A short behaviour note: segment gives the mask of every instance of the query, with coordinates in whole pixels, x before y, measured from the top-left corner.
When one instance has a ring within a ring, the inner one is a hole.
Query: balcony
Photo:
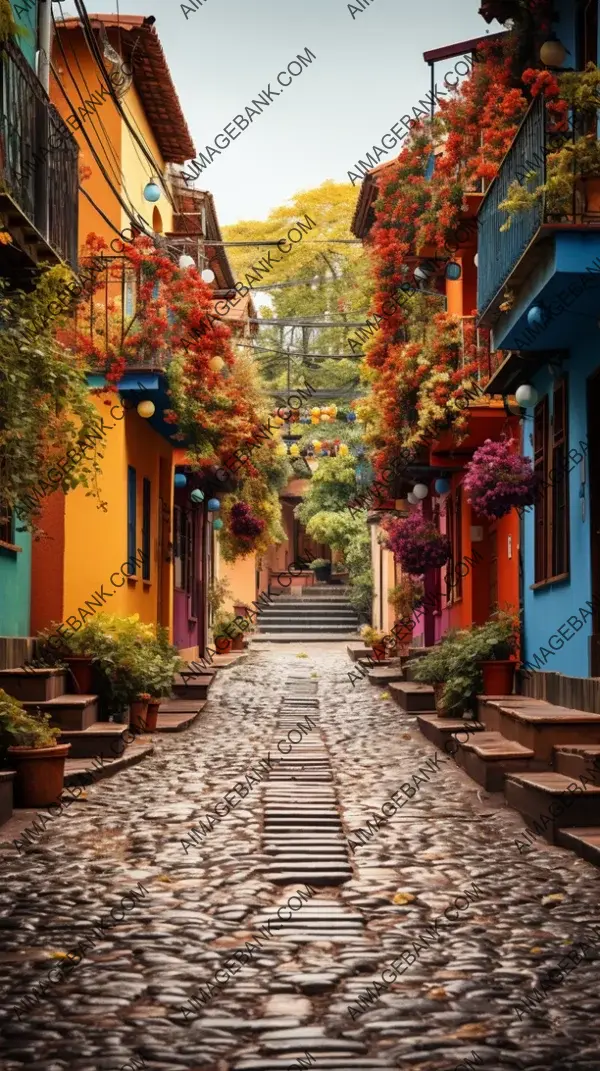
[[[528,331],[527,314],[533,304],[548,309],[567,287],[580,286],[577,277],[585,276],[600,251],[600,211],[593,187],[598,181],[598,176],[575,173],[571,189],[551,206],[544,195],[526,210],[512,216],[510,230],[500,229],[509,217],[498,206],[507,198],[510,185],[517,180],[531,192],[547,181],[546,156],[596,130],[596,116],[571,113],[569,131],[558,133],[552,126],[552,118],[547,111],[544,98],[540,96],[532,103],[502,164],[484,199],[479,212],[480,239],[479,244],[478,291],[479,323],[494,328],[494,346],[503,349],[535,349],[568,345],[569,317],[553,325],[552,338],[545,332],[537,332],[534,341]],[[583,316],[591,314],[590,298],[580,285],[581,298],[574,311]]]
[[[2,270],[12,276],[42,262],[52,263],[65,262],[76,270],[78,257],[78,145],[18,48],[10,41],[1,45],[0,92],[0,215],[13,240],[13,244],[1,246]]]

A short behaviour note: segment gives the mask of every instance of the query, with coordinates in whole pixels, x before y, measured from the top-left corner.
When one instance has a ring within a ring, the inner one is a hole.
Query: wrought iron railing
[[[500,203],[506,200],[511,184],[533,174],[527,181],[528,189],[543,184],[546,178],[545,149],[546,144],[544,98],[540,95],[534,100],[521,125],[496,177],[489,188],[479,211],[478,274],[478,307],[481,315],[485,312],[509,277],[518,262],[544,221],[544,199],[538,199],[533,207],[514,216],[508,231],[500,231],[507,218],[506,213],[499,210]]]
[[[0,49],[0,184],[53,250],[73,267],[77,268],[78,188],[78,146],[68,127],[50,101],[38,78],[25,60],[18,47],[7,40]]]

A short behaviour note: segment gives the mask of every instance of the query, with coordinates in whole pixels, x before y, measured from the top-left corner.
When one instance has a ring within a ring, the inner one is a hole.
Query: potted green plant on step
[[[331,575],[331,562],[321,558],[317,558],[310,562],[309,567],[314,573],[316,580],[320,582],[329,582]]]
[[[224,613],[220,612],[216,617],[213,627],[214,639],[214,644],[217,651],[221,654],[229,653],[232,650],[242,650],[244,632],[235,622],[236,615],[232,613]]]
[[[457,712],[449,710],[445,693],[447,681],[454,664],[455,644],[458,633],[452,629],[428,654],[412,660],[407,663],[405,668],[411,671],[413,680],[433,686],[435,707],[439,716],[452,716]]]
[[[62,730],[50,726],[50,715],[40,713],[36,715],[28,713],[20,702],[0,689],[0,733],[6,748],[8,761],[16,772],[14,785],[15,803],[18,807],[30,808],[47,807],[60,797],[64,784],[64,766],[71,744],[56,744]]]
[[[374,660],[380,662],[385,661],[388,653],[388,645],[392,638],[387,639],[385,633],[366,624],[361,630],[361,636],[367,646],[372,647],[372,655]]]

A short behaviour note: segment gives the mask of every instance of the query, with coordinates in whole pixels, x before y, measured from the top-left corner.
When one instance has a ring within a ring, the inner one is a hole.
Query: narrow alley
[[[348,682],[348,661],[341,643],[265,647],[218,679],[202,716],[187,733],[160,737],[147,761],[89,789],[27,851],[2,843],[1,1013],[5,1071],[93,1071],[144,1066],[160,1071],[183,1068],[213,1071],[264,1071],[311,1066],[338,1071],[401,1067],[422,1071],[513,1068],[593,1070],[600,1065],[596,1026],[600,1005],[597,983],[597,870],[569,853],[538,840],[526,856],[516,847],[523,824],[516,813],[500,806],[418,733],[415,722],[366,682],[354,690]],[[40,994],[39,985],[95,928],[96,939],[66,977],[53,978]],[[372,818],[393,794],[404,805],[378,829]],[[583,946],[582,959],[564,959]],[[112,909],[106,929],[97,927]]]

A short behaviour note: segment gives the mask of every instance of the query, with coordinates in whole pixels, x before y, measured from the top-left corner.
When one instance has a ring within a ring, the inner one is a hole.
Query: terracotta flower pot
[[[232,642],[232,651],[242,651],[244,643],[244,638],[243,634],[240,634],[234,638]]]
[[[385,644],[375,644],[372,648],[372,654],[374,660],[380,662],[385,661],[386,657],[386,649]]]
[[[247,618],[249,607],[245,604],[238,603],[234,605],[234,614],[245,619]]]
[[[148,700],[135,700],[130,703],[130,726],[136,730],[146,731],[147,725]]]
[[[446,686],[444,682],[433,684],[435,708],[439,715],[442,716],[446,713],[443,701],[443,694]]]
[[[146,717],[146,730],[150,732],[155,732],[157,729],[157,722],[160,704],[162,700],[160,699],[153,699],[149,701]]]
[[[220,636],[215,636],[214,645],[218,654],[225,654],[230,653],[234,642],[228,637],[224,635],[218,635]]]
[[[14,783],[15,806],[26,808],[46,807],[57,801],[63,789],[65,761],[71,746],[69,743],[43,748],[34,748],[15,746],[8,747],[9,762],[16,772]]]
[[[87,695],[93,694],[93,661],[91,657],[85,656],[66,656],[64,659],[70,670],[79,693]]]
[[[497,695],[502,696],[511,695],[513,691],[516,662],[512,660],[494,660],[490,661],[483,661],[478,663],[483,675],[483,692],[487,695]]]

